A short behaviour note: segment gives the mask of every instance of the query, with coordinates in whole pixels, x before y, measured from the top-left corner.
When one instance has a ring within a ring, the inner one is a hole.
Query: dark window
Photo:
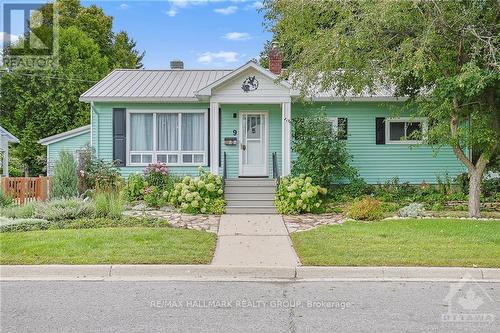
[[[400,141],[405,139],[405,123],[403,122],[390,122],[390,140],[393,141]]]

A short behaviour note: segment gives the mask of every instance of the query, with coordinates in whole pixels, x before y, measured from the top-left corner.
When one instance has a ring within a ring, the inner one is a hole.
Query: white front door
[[[246,112],[244,113],[240,113],[240,176],[268,176],[267,159],[267,112]]]

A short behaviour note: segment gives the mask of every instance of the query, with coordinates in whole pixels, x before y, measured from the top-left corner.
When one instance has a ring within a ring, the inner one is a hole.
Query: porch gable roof
[[[236,77],[248,69],[253,69],[271,80],[275,82],[278,80],[279,76],[273,73],[259,65],[255,61],[251,60],[245,64],[227,74],[195,92],[195,95],[200,99],[206,98],[211,96],[214,89],[222,85],[227,82]],[[292,88],[291,84],[286,81],[282,80],[277,83],[284,88],[290,90],[290,96],[296,96],[298,95]]]

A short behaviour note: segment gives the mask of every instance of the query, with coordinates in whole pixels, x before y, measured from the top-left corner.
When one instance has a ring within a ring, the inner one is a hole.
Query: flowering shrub
[[[140,200],[143,198],[144,190],[147,184],[144,178],[141,174],[136,173],[129,176],[127,183],[124,189],[124,194],[126,198],[129,202]]]
[[[225,202],[223,198],[222,181],[221,177],[212,174],[202,168],[199,169],[200,176],[195,178],[187,176],[183,178],[181,182],[175,184],[173,191],[170,194],[170,202],[177,207],[183,212],[195,214],[199,213],[208,214],[221,214],[224,212]]]
[[[381,219],[383,216],[383,209],[381,205],[380,201],[368,196],[357,200],[347,207],[346,214],[350,218],[358,220],[367,220],[372,221]]]
[[[169,192],[167,191],[163,191],[159,188],[156,186],[146,186],[148,187],[144,188],[143,193],[144,200],[148,206],[153,207],[160,207],[166,205],[168,201],[169,196]]]
[[[170,177],[168,172],[168,168],[165,164],[161,163],[156,163],[154,164],[149,164],[144,170],[145,175],[146,177],[146,181],[149,186],[155,186],[162,190],[172,189],[175,181]]]
[[[91,147],[87,147],[81,152],[80,161],[78,161],[78,184],[80,193],[83,193],[88,190],[111,191],[118,191],[123,185],[123,179],[118,169],[113,162],[109,162],[102,159],[97,159]]]
[[[320,196],[326,194],[327,190],[317,185],[313,185],[311,177],[306,177],[303,174],[298,177],[290,177],[282,178],[278,187],[277,195],[275,200],[275,204],[279,213],[284,214],[298,214],[304,212],[312,212],[318,210],[322,203]]]

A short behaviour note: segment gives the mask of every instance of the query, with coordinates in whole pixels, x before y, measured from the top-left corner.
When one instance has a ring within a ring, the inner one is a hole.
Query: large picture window
[[[159,162],[171,165],[205,165],[207,160],[208,130],[207,112],[204,110],[190,110],[188,111],[159,111],[151,112],[129,111],[128,122],[128,134],[129,142],[128,147],[129,165],[146,165],[150,163]]]
[[[426,119],[422,118],[398,118],[394,119],[386,119],[386,143],[401,144],[415,144],[422,143],[427,130],[427,123]]]

